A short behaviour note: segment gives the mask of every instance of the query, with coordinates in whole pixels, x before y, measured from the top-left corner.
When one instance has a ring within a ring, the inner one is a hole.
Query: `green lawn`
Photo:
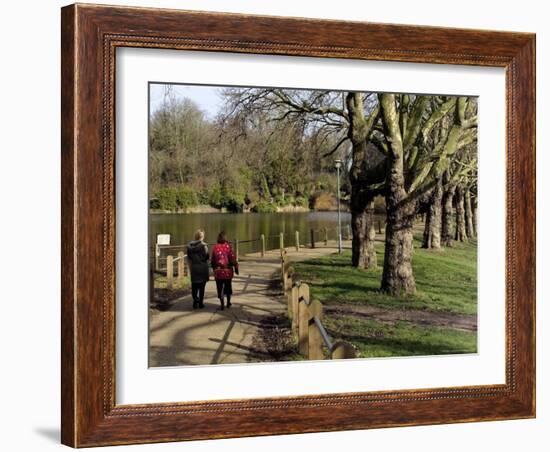
[[[476,353],[477,333],[457,330],[449,328],[427,327],[400,321],[389,323],[372,320],[367,320],[352,316],[329,316],[324,317],[323,323],[331,337],[352,342],[358,351],[358,356],[363,358],[372,357],[411,356],[416,355],[421,356],[447,354]]]
[[[293,264],[297,274],[296,278],[310,284],[312,296],[324,303],[337,304],[366,304],[391,308],[442,311],[461,314],[475,314],[477,310],[477,247],[475,243],[460,243],[451,248],[436,251],[421,249],[419,241],[415,240],[415,248],[413,258],[413,266],[417,289],[416,295],[396,297],[386,295],[379,291],[383,265],[383,244],[377,244],[378,268],[367,271],[350,267],[351,251],[346,251],[341,255],[336,254]]]
[[[393,297],[379,291],[383,262],[383,244],[377,244],[378,268],[367,271],[350,267],[350,251],[292,264],[297,272],[296,278],[309,284],[312,297],[319,300],[327,307],[345,307],[346,309],[327,313],[323,322],[332,338],[347,340],[355,345],[361,357],[373,357],[471,353],[476,352],[477,335],[475,331],[438,326],[427,321],[417,323],[399,320],[381,321],[370,315],[362,315],[352,310],[359,311],[362,306],[374,306],[395,312],[405,310],[430,311],[426,314],[465,316],[475,315],[477,311],[477,246],[474,241],[438,251],[420,249],[420,243],[416,236],[413,265],[417,289],[416,295]]]

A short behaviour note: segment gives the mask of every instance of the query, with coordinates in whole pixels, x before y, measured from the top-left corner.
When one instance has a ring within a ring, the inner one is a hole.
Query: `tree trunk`
[[[466,231],[465,213],[464,204],[464,188],[458,185],[455,193],[456,203],[456,225],[455,240],[458,241],[463,242],[467,240]]]
[[[412,266],[413,244],[413,226],[414,216],[416,212],[414,203],[409,200],[405,188],[403,142],[399,127],[398,115],[396,110],[395,95],[383,93],[379,95],[382,111],[382,115],[388,143],[390,147],[387,163],[386,190],[386,203],[387,215],[384,265],[381,286],[381,290],[390,294],[394,295],[415,293],[416,289]]]
[[[475,233],[473,215],[471,197],[470,189],[466,189],[464,200],[465,216],[466,230],[466,234],[468,238],[475,238]]]
[[[442,224],[441,241],[443,246],[448,247],[452,247],[453,243],[453,199],[456,188],[457,187],[453,185],[451,185],[446,187],[443,194],[442,203]]]
[[[374,244],[375,235],[374,222],[373,196],[369,193],[352,186],[352,193],[350,207],[352,219],[351,218],[352,228],[352,266],[367,269],[377,267],[377,259]]]
[[[439,179],[434,188],[429,200],[429,205],[425,217],[426,216],[422,247],[430,249],[441,249],[441,232],[442,210],[442,205],[443,191],[441,178]]]
[[[415,293],[416,288],[412,265],[413,249],[413,229],[414,209],[410,204],[398,205],[391,206],[388,210],[388,215],[386,232],[384,266],[381,286],[381,290],[389,293],[393,295],[410,294]]]

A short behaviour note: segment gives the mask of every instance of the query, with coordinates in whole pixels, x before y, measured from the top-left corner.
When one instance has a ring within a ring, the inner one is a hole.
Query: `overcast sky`
[[[219,94],[221,87],[217,87],[194,85],[171,85],[173,94],[179,99],[188,98],[195,102],[199,108],[205,112],[210,119],[214,119],[221,108],[222,104],[222,100]],[[154,113],[162,104],[165,92],[165,88],[168,84],[156,84],[150,83],[150,101],[151,113]]]

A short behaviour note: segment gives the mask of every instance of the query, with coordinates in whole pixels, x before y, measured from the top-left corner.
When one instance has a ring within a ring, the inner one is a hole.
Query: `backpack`
[[[213,255],[213,266],[216,267],[228,268],[230,266],[229,257],[229,253],[225,246],[219,246],[219,245],[215,247]]]

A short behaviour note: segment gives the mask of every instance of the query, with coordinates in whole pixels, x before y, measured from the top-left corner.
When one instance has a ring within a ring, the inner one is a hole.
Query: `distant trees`
[[[291,205],[308,207],[311,196],[318,191],[335,191],[336,183],[333,169],[324,165],[321,155],[329,150],[333,142],[307,128],[306,124],[289,118],[273,123],[267,115],[259,111],[245,117],[237,112],[221,115],[216,118],[209,118],[190,100],[177,98],[168,93],[160,106],[150,117],[150,179],[151,207],[166,210],[181,210],[197,204],[205,204],[234,211],[252,208],[261,211],[272,211],[278,206]],[[182,186],[188,195],[182,197]]]

